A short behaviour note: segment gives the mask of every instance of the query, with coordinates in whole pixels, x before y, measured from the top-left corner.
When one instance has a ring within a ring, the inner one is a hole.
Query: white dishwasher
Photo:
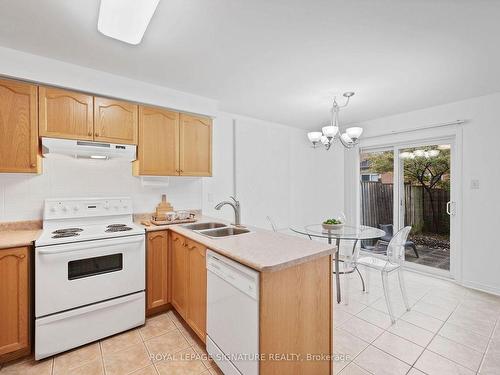
[[[207,351],[225,375],[257,375],[259,371],[258,355],[259,351],[259,273],[251,269],[207,249]]]

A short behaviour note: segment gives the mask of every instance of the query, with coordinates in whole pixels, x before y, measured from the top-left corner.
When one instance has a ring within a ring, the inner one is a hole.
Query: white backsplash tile
[[[0,174],[0,221],[11,221],[35,219],[42,219],[43,200],[47,198],[72,197],[130,196],[133,200],[135,213],[152,212],[160,200],[162,194],[167,194],[167,199],[171,202],[175,209],[197,209],[202,207],[202,179],[191,177],[171,177],[167,187],[158,187],[142,186],[140,178],[132,176],[132,168],[131,163],[122,161],[113,161],[78,160],[71,158],[56,157],[43,159],[43,173],[39,175],[17,174]]]

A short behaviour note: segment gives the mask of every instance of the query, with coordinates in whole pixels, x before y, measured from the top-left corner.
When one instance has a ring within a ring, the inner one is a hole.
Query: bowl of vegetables
[[[326,219],[322,224],[323,229],[328,231],[332,231],[339,230],[343,229],[344,225],[344,223],[339,219]]]

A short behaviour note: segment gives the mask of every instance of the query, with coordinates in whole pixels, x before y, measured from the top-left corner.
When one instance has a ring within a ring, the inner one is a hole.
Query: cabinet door
[[[207,305],[206,296],[207,290],[206,285],[207,281],[206,264],[206,248],[200,244],[190,240],[187,241],[188,255],[188,291],[187,314],[187,322],[204,343],[206,340],[206,315]]]
[[[158,312],[162,307],[166,307],[169,302],[168,283],[168,233],[167,231],[154,231],[147,234],[147,253],[146,285],[147,314]]]
[[[98,97],[94,97],[94,140],[113,143],[126,144],[137,144],[138,118],[138,105],[127,102]]]
[[[160,176],[179,175],[179,147],[178,143],[179,135],[179,114],[176,112],[169,111],[158,108],[139,106],[139,127],[138,164],[138,170],[135,174],[144,175],[156,175]]]
[[[33,173],[40,172],[41,167],[41,163],[38,153],[37,103],[37,86],[15,81],[0,79],[0,172],[25,172]]]
[[[212,176],[212,120],[209,118],[184,114],[180,114],[180,174],[187,176]]]
[[[39,130],[40,136],[60,138],[87,140],[93,140],[93,96],[75,92],[54,88],[39,86]]]
[[[14,352],[19,351],[29,351],[29,252],[29,248],[25,247],[16,248],[0,250],[0,356],[5,357]]]
[[[171,270],[172,274],[171,280],[172,286],[172,304],[180,315],[186,320],[187,292],[187,276],[188,268],[187,247],[186,240],[183,236],[173,233],[172,236],[171,246],[172,252],[172,266]]]

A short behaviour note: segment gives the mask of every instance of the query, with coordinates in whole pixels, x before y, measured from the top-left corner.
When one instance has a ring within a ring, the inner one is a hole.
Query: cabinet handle
[[[31,163],[30,166],[31,168],[35,168],[36,166],[36,164],[35,163]]]
[[[88,136],[92,136],[92,132],[90,130],[88,133]]]
[[[196,245],[193,245],[188,247],[190,251],[191,250],[192,250],[196,248]]]
[[[99,133],[97,131],[95,134],[95,137],[99,137]]]
[[[178,239],[180,238],[177,237],[173,238],[173,240],[174,242],[180,240]]]
[[[189,246],[188,245],[186,242],[182,245],[185,247]]]

